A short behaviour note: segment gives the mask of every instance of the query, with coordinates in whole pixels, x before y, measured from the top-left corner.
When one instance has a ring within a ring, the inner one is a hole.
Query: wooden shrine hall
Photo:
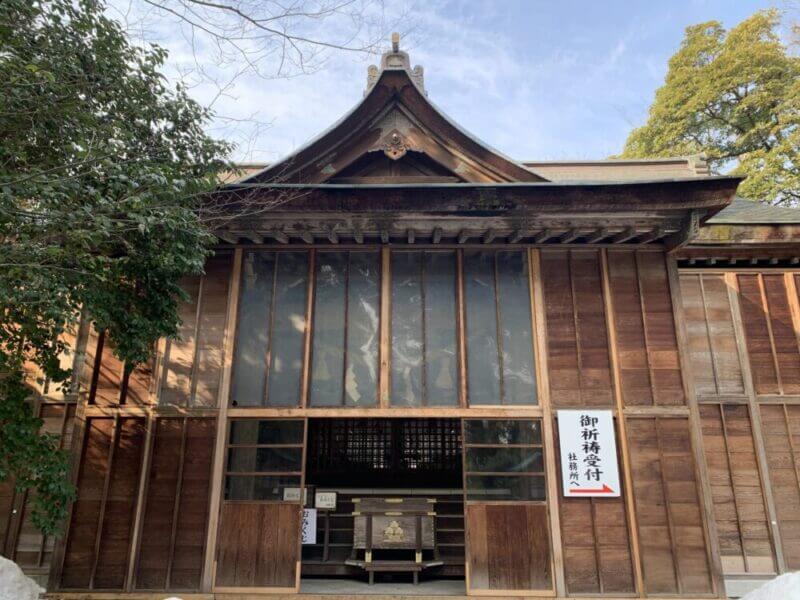
[[[208,207],[221,215],[217,247],[202,276],[186,280],[179,338],[160,340],[151,362],[127,372],[90,318],[69,338],[76,391],[65,394],[31,373],[32,399],[47,431],[58,435],[73,457],[72,475],[77,491],[62,538],[43,537],[27,514],[28,497],[7,481],[0,486],[0,551],[45,585],[53,599],[237,599],[282,596],[435,595],[498,597],[725,598],[800,566],[800,211],[766,206],[735,196],[740,178],[711,174],[701,157],[643,160],[520,162],[494,151],[453,123],[428,99],[422,67],[413,67],[396,38],[378,66],[370,67],[364,98],[351,112],[296,153],[273,165],[245,165],[208,198]]]

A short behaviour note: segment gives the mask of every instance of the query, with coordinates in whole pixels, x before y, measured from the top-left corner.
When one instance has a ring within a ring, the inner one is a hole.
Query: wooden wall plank
[[[748,356],[755,390],[757,394],[775,394],[779,393],[778,379],[767,319],[764,308],[761,291],[760,278],[759,274],[738,274],[738,280],[740,309],[745,336]]]
[[[688,348],[696,392],[700,396],[745,395],[745,390],[740,358],[734,327],[728,287],[723,274],[683,274],[680,278],[683,303],[682,309],[686,324]]]
[[[203,282],[201,304],[197,334],[197,352],[195,372],[192,384],[193,395],[191,401],[191,406],[206,407],[217,406],[222,370],[223,341],[227,312],[227,307],[232,260],[232,254],[219,254],[207,260]]]
[[[608,262],[611,302],[614,312],[620,380],[620,388],[625,406],[652,406],[653,402],[650,369],[646,348],[645,330],[640,299],[638,272],[634,252],[614,252],[608,251]]]
[[[558,498],[561,515],[561,535],[564,548],[564,566],[569,595],[596,594],[632,594],[636,592],[625,499],[624,495],[617,498]],[[559,471],[559,491],[562,484]],[[556,439],[556,453],[560,454]]]
[[[466,506],[465,524],[469,541],[469,590],[531,591],[552,589],[552,575],[550,571],[550,556],[547,508],[544,504],[497,504],[473,503]]]
[[[94,579],[94,589],[124,589],[126,582],[128,562],[131,555],[131,536],[140,476],[141,460],[144,446],[145,432],[144,419],[136,418],[120,418],[119,423],[119,431],[102,525],[97,568]]]
[[[781,545],[787,570],[800,569],[800,405],[761,404],[760,409],[761,420],[770,480],[781,539]]]
[[[554,407],[564,407],[612,406],[614,402],[611,385],[611,376],[606,331],[606,322],[602,294],[597,293],[601,288],[599,251],[586,251],[548,250],[541,253],[547,332],[548,365],[550,376],[551,401]]]
[[[717,405],[705,404],[700,406],[704,451],[708,468],[723,567],[726,573],[776,573],[776,565],[751,428],[748,405]]]
[[[216,430],[216,420],[207,418],[188,418],[186,429],[185,456],[182,477],[182,490],[178,513],[177,528],[170,580],[170,589],[179,590],[198,590],[201,584],[208,519],[209,495],[211,484],[211,470]]]
[[[181,419],[156,419],[152,455],[144,510],[142,536],[139,552],[138,566],[135,578],[135,589],[166,589],[169,549],[169,537],[164,533],[171,530],[173,516],[172,507],[177,485],[177,476],[179,467],[177,459],[181,436]]]
[[[763,279],[763,286],[769,313],[770,326],[772,332],[774,353],[779,372],[782,394],[800,394],[800,353],[798,349],[798,341],[795,333],[785,280],[783,274],[764,274]]]
[[[638,417],[627,419],[635,496],[637,522],[639,527],[643,569],[647,594],[707,594],[713,592],[712,577],[707,554],[700,494],[696,480],[688,419],[662,417],[654,418]]]
[[[123,377],[123,363],[113,353],[113,343],[106,335],[102,334],[98,339],[99,358],[93,367],[96,369],[95,382],[91,392],[89,402],[101,406],[111,406],[119,404]]]
[[[189,277],[182,282],[182,286],[188,297],[188,301],[181,303],[179,307],[179,316],[181,321],[176,338],[168,340],[165,352],[160,404],[165,405],[171,404],[183,406],[189,404],[192,388],[192,378],[195,356],[195,351],[198,320],[198,311],[202,277]]]
[[[686,403],[678,347],[676,324],[674,319],[672,299],[665,257],[662,253],[636,252],[636,261],[639,277],[641,299],[647,344],[647,355],[650,366],[654,404],[661,406],[682,405]]]
[[[140,590],[163,590],[190,591],[199,589],[203,563],[208,511],[211,463],[215,430],[215,418],[185,418],[185,431],[183,418],[156,418],[153,451],[143,518],[143,528],[134,588]],[[181,470],[180,452],[182,443],[186,446]],[[169,533],[175,529],[174,548]],[[181,473],[180,494],[177,493]]]
[[[295,588],[296,569],[299,558],[300,509],[297,504],[273,503],[235,502],[223,504],[220,523],[218,545],[218,560],[215,584],[216,588],[249,587],[264,587]],[[254,527],[253,523],[258,523],[261,527]]]
[[[131,550],[131,535],[145,433],[144,418],[122,418],[118,420],[118,434],[114,435],[115,419],[99,418],[88,421],[78,483],[78,498],[73,508],[67,540],[60,587],[64,589],[124,589]]]
[[[74,504],[66,545],[61,583],[61,589],[88,589],[94,560],[94,545],[99,526],[98,517],[103,499],[103,492],[111,446],[111,440],[114,423],[112,419],[90,419],[88,423],[77,486],[77,498]]]

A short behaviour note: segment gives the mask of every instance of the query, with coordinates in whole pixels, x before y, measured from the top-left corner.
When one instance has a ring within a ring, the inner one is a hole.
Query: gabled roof
[[[533,170],[503,155],[460,128],[430,102],[425,91],[421,66],[411,69],[408,54],[399,50],[399,38],[394,37],[392,50],[383,55],[380,68],[370,66],[367,90],[363,99],[355,108],[322,134],[288,157],[243,179],[240,183],[459,183],[543,182],[548,180]]]
[[[708,220],[708,225],[716,225],[729,224],[733,225],[780,224],[800,224],[800,209],[775,206],[746,199],[740,196],[736,196],[730,205]]]

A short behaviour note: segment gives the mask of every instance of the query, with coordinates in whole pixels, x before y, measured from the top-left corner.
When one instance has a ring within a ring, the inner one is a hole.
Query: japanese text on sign
[[[569,497],[620,497],[620,488],[616,445],[612,412],[608,410],[557,410],[563,489],[563,495]]]

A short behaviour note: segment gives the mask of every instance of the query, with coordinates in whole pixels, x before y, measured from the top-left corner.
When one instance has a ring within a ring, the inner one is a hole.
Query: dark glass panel
[[[275,252],[248,252],[244,258],[242,268],[240,296],[238,311],[238,322],[233,365],[233,376],[231,397],[234,406],[262,406],[264,397],[266,380],[266,357],[269,340],[269,317],[272,303],[275,261]]]
[[[302,444],[304,435],[304,423],[300,420],[262,420],[244,419],[231,421],[229,444],[236,445],[263,444]]]
[[[544,472],[542,449],[526,448],[501,448],[467,447],[466,452],[466,470],[477,472]]]
[[[308,252],[282,252],[278,255],[275,291],[275,306],[273,318],[273,334],[275,342],[271,346],[271,357],[267,397],[269,406],[298,406],[299,402],[304,343],[308,268]]]
[[[454,406],[458,404],[457,345],[456,332],[457,328],[456,311],[456,256],[454,251],[446,252],[426,252],[424,256],[424,279],[425,359],[426,403],[430,406]]]
[[[300,487],[300,476],[256,476],[235,475],[226,477],[225,500],[283,500],[283,492],[286,487]]]
[[[537,445],[541,444],[540,422],[529,420],[511,420],[469,419],[464,421],[465,433],[465,444],[508,444],[513,445],[526,444]]]
[[[392,340],[391,404],[398,406],[419,406],[423,404],[423,359],[424,353],[422,312],[422,252],[393,252],[391,256],[392,310],[391,330]]]
[[[233,472],[271,472],[300,471],[302,467],[302,448],[257,448],[253,447],[237,448],[230,448],[227,470]]]
[[[345,404],[349,406],[373,406],[377,405],[378,383],[378,357],[380,322],[380,256],[378,252],[351,252],[349,259],[347,339],[347,363],[344,383],[345,389]]]
[[[494,253],[483,251],[464,251],[464,274],[467,358],[468,400],[471,405],[489,405],[501,403],[500,373],[498,349]]]
[[[532,338],[531,304],[527,262],[525,252],[497,252],[497,291],[500,320],[503,378],[504,404],[537,404]]]
[[[467,499],[485,501],[501,500],[506,501],[510,500],[517,501],[542,501],[546,498],[544,477],[540,475],[528,476],[492,476],[467,475]]]
[[[342,406],[344,377],[345,311],[348,254],[344,252],[318,252],[316,256],[316,274],[311,381],[309,402],[311,406]]]

